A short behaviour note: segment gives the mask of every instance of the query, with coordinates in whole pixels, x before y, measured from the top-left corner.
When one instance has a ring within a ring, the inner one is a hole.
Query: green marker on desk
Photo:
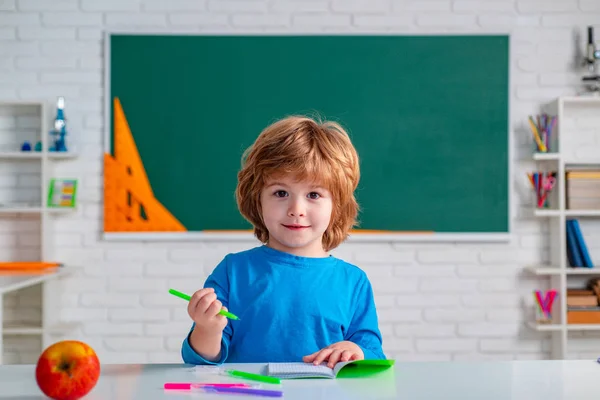
[[[233,377],[243,378],[247,379],[266,383],[279,384],[281,383],[280,379],[276,377],[267,376],[258,374],[255,374],[243,371],[233,370],[225,370],[224,372],[229,375]]]
[[[192,298],[188,295],[173,289],[169,289],[169,293],[188,301]],[[231,319],[235,320],[239,320],[239,318],[235,315],[227,311],[223,310],[222,309],[219,313],[219,314]]]

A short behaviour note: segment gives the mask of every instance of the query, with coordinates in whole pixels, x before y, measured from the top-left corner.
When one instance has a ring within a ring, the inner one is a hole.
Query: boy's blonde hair
[[[329,121],[321,122],[302,116],[290,116],[276,122],[264,129],[253,144],[244,153],[242,160],[242,168],[238,174],[238,184],[236,190],[236,199],[240,212],[254,227],[254,234],[263,244],[268,241],[269,235],[262,217],[260,195],[268,179],[287,174],[293,175],[295,179],[312,181],[326,188],[331,192],[333,202],[331,220],[322,240],[323,248],[328,251],[340,245],[346,238],[350,229],[355,225],[359,207],[354,195],[360,176],[358,155],[346,131],[337,123]]]

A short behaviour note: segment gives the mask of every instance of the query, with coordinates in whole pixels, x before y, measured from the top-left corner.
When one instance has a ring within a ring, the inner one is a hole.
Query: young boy
[[[358,208],[354,195],[359,179],[358,156],[347,134],[340,125],[332,122],[319,123],[309,118],[293,116],[279,121],[266,128],[244,155],[243,167],[239,173],[236,197],[241,214],[254,226],[254,233],[263,245],[239,253],[229,254],[218,264],[205,283],[204,288],[194,293],[188,305],[188,312],[194,323],[182,346],[182,356],[185,363],[206,364],[257,362],[308,362],[319,364],[325,361],[332,368],[337,362],[359,359],[383,359],[382,343],[371,285],[364,271],[333,256],[328,253],[345,240],[356,219]],[[231,310],[241,320],[229,320],[217,313],[222,309]]]

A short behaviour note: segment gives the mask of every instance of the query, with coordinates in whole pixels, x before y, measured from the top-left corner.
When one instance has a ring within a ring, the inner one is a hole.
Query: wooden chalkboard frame
[[[392,231],[352,232],[347,242],[419,242],[423,243],[434,242],[507,242],[511,240],[513,229],[513,198],[514,192],[512,179],[514,151],[512,121],[513,114],[511,96],[512,81],[511,72],[513,63],[511,35],[507,32],[477,34],[473,33],[460,33],[433,35],[421,34],[417,36],[451,36],[455,35],[480,37],[502,35],[508,38],[509,43],[508,66],[508,130],[507,135],[508,163],[507,213],[508,219],[507,224],[508,228],[506,232],[434,232]],[[187,231],[185,232],[103,232],[103,240],[114,241],[241,241],[257,241],[250,231]],[[111,112],[113,99],[110,92],[110,65],[111,61],[110,40],[112,35],[159,35],[163,36],[172,35],[212,36],[214,35],[194,32],[129,31],[124,30],[105,30],[104,39],[104,153],[111,153]],[[229,33],[218,33],[218,36],[240,36],[269,36],[265,33],[245,33],[233,32]],[[304,34],[293,32],[289,36],[301,36]],[[414,35],[391,34],[389,36],[412,36]],[[278,32],[279,36],[284,36],[289,34]],[[368,36],[371,34],[365,33],[360,36]],[[386,33],[377,33],[379,37]]]

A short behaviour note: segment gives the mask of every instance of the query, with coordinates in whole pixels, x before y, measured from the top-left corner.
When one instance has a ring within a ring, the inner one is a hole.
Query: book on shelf
[[[566,205],[567,209],[578,210],[600,210],[600,170],[597,166],[595,169],[575,170],[570,170],[565,173],[566,191]]]
[[[595,295],[589,296],[571,296],[567,293],[567,300],[566,300],[568,308],[577,308],[577,309],[581,308],[598,307],[598,299]]]
[[[598,297],[590,290],[580,294],[579,291],[575,292],[571,289],[567,289],[566,304],[567,308],[598,307],[599,306]]]
[[[593,268],[594,266],[589,254],[588,248],[582,233],[578,219],[567,219],[566,225],[567,235],[567,258],[571,267],[580,267]]]

